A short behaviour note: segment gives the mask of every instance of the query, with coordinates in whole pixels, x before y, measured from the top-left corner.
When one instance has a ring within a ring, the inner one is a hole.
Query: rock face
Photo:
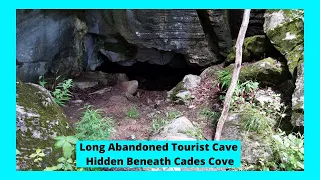
[[[267,58],[253,63],[244,65],[241,69],[239,77],[239,81],[244,82],[250,80],[259,82],[261,85],[265,85],[272,86],[278,85],[284,81],[290,78],[290,74],[286,70],[283,64],[276,60],[272,58]],[[233,67],[235,66],[231,65],[227,67],[224,69],[227,71],[233,72]]]
[[[265,35],[255,35],[257,36],[253,36],[245,38],[243,46],[243,62],[251,62],[255,60],[259,60],[263,59],[266,54],[267,54],[268,48],[271,45],[266,38]],[[226,59],[226,63],[231,64],[229,63],[234,63],[235,59],[235,47],[234,47],[229,54]]]
[[[304,59],[304,12],[301,10],[266,10],[265,17],[264,30],[271,42],[283,56],[285,56],[289,70],[293,77],[293,81],[296,87],[292,96],[292,115],[291,122],[293,126],[304,126],[304,69],[303,65]]]
[[[54,11],[36,10],[17,10],[16,37],[17,37],[16,44],[16,52],[17,62],[22,65],[17,68],[17,76],[23,81],[35,82],[39,76],[49,71],[65,73],[72,71],[79,71],[82,69],[83,53],[82,47],[83,37],[86,33],[87,28],[85,23],[80,20],[76,15],[61,13],[63,12],[58,13]]]
[[[22,170],[36,170],[43,169],[50,166],[56,165],[57,156],[60,152],[54,149],[55,140],[53,139],[57,136],[74,134],[72,128],[68,125],[66,117],[59,106],[55,104],[49,92],[40,86],[33,84],[25,84],[18,80],[16,84],[17,89],[16,118],[16,149],[20,151],[21,155],[17,155],[17,169]],[[43,159],[42,163],[35,163],[29,156],[37,150],[35,149],[42,149],[46,155]]]
[[[292,74],[297,66],[299,61],[303,58],[303,54],[304,48],[303,50],[304,38],[304,12],[301,10],[267,10],[265,14],[264,32],[265,32],[271,42],[280,53],[285,56],[288,62],[289,69]]]
[[[297,75],[297,79],[295,85],[296,87],[292,96],[292,115],[291,122],[293,126],[304,126],[304,63],[300,63],[298,66]]]
[[[266,159],[270,158],[272,153],[268,139],[264,138],[263,135],[253,132],[249,132],[249,133],[242,130],[240,124],[240,115],[236,114],[230,114],[224,125],[223,130],[221,134],[221,140],[240,140],[241,142],[241,158],[242,162],[248,163],[251,164],[256,164],[260,158]]]
[[[89,20],[89,32],[94,32],[100,34],[107,35],[108,39],[108,43],[104,43],[104,53],[112,61],[127,61],[128,63],[133,61],[150,62],[157,64],[166,64],[173,60],[176,53],[182,53],[190,63],[194,63],[202,65],[206,65],[219,60],[218,57],[219,52],[214,52],[211,47],[202,28],[201,23],[196,10],[112,10],[108,10],[101,12],[88,12],[96,15],[98,20],[93,22]],[[90,27],[97,27],[102,23],[102,27],[107,27],[107,30],[103,30]],[[122,36],[120,37],[114,36],[119,33]],[[110,42],[112,38],[114,41]],[[116,43],[117,48],[114,47]]]

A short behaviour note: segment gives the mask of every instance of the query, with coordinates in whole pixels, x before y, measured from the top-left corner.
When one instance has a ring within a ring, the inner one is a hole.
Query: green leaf
[[[59,148],[63,147],[66,142],[66,139],[62,139],[64,140],[59,140],[55,143],[55,147],[58,148]]]
[[[67,161],[69,163],[73,163],[73,161],[70,157]]]
[[[63,147],[63,153],[65,158],[71,158],[71,157],[73,153],[74,147],[69,143],[65,143]]]
[[[41,152],[42,153],[37,154],[41,157],[44,157],[45,155],[45,154]]]
[[[16,149],[16,155],[20,155],[21,154],[19,150]]]
[[[60,162],[62,162],[66,159],[64,157],[60,157],[57,161]]]
[[[67,136],[67,141],[72,144],[76,144],[76,142],[78,139],[76,137],[72,136]]]
[[[32,153],[34,154],[32,154],[28,157],[33,158],[37,156],[37,154]]]
[[[37,149],[36,152],[38,154],[43,150],[41,149]]]

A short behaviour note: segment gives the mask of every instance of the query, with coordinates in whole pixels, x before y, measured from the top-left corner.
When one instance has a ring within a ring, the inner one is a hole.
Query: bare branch
[[[242,23],[241,28],[240,28],[236,44],[236,56],[234,68],[232,76],[232,80],[227,92],[226,95],[222,112],[217,125],[215,136],[214,140],[220,140],[222,129],[225,122],[228,116],[230,105],[231,100],[236,87],[240,72],[242,60],[242,48],[246,32],[248,27],[250,16],[250,9],[248,9],[244,11]]]

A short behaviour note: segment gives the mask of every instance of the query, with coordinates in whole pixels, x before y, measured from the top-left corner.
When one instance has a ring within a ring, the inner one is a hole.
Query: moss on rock
[[[25,84],[18,80],[17,79],[16,86],[16,149],[20,151],[21,155],[17,155],[17,168],[20,170],[40,170],[52,165],[56,164],[57,158],[61,152],[54,149],[55,140],[53,139],[57,136],[74,134],[72,128],[68,125],[67,118],[63,113],[61,108],[56,104],[54,102],[49,92],[40,86],[33,84]],[[36,149],[42,149],[46,155],[41,163],[34,163],[32,159],[28,157],[37,150]]]
[[[243,48],[243,61],[246,62],[250,62],[254,60],[258,60],[264,58],[265,53],[267,52],[267,48],[268,42],[266,39],[265,35],[258,35],[254,36],[245,38]],[[235,60],[235,47],[233,47],[230,52],[226,59],[226,63],[228,63],[229,64],[234,62]]]
[[[290,78],[290,75],[284,67],[280,62],[274,59],[269,57],[269,58],[264,59],[251,64],[245,65],[242,67],[240,72],[239,79],[240,82],[244,82],[250,80],[259,82],[262,85],[273,86],[278,85],[284,81]],[[232,64],[223,69],[225,70],[223,71],[229,71],[232,73],[234,65]]]
[[[265,16],[264,31],[274,46],[281,54],[285,56],[288,62],[289,69],[293,76],[298,60],[299,61],[303,55],[304,33],[304,14],[302,10],[266,10]]]

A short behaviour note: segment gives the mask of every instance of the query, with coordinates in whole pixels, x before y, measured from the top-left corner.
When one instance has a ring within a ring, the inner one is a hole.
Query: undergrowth
[[[94,109],[90,106],[85,106],[86,110],[82,118],[79,122],[76,123],[76,137],[81,140],[102,140],[109,139],[111,135],[112,131],[112,125],[113,121],[112,118],[108,117],[103,117],[102,115],[102,111],[99,109]]]

